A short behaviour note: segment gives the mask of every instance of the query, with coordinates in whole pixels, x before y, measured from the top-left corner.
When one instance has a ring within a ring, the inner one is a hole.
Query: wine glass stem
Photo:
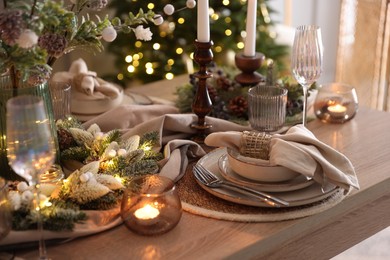
[[[307,102],[308,90],[308,86],[302,86],[303,88],[303,99],[304,97],[303,104],[303,113],[302,122],[304,127],[308,126],[307,125]]]
[[[34,191],[36,202],[36,206],[35,210],[39,211],[38,212],[37,217],[37,227],[39,234],[39,258],[40,260],[44,260],[48,259],[47,254],[44,238],[43,227],[42,214],[41,209],[40,198],[40,194],[39,183],[38,185],[34,185]]]

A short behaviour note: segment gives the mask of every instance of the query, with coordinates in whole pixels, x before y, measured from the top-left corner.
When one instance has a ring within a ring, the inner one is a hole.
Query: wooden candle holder
[[[265,81],[265,79],[262,75],[255,71],[260,68],[261,65],[265,58],[265,56],[261,53],[256,53],[255,56],[246,56],[241,53],[237,53],[235,57],[235,61],[236,65],[242,72],[235,77],[235,80],[239,83],[244,86],[253,85],[255,85],[260,82]]]
[[[211,73],[207,71],[207,65],[211,63],[213,59],[213,54],[211,50],[211,46],[213,45],[213,41],[207,42],[200,42],[195,39],[195,45],[196,49],[194,53],[194,58],[195,62],[199,65],[199,71],[194,74],[195,77],[198,78],[198,84],[195,96],[192,105],[192,109],[193,113],[197,115],[198,119],[196,123],[191,124],[191,127],[197,130],[197,134],[191,139],[199,143],[203,143],[204,139],[206,135],[205,131],[213,126],[205,122],[205,117],[211,112],[212,108],[212,103],[208,91],[206,81],[208,78],[213,77]]]

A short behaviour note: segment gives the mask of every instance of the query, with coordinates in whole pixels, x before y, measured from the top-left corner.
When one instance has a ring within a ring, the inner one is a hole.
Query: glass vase
[[[6,146],[6,104],[9,99],[15,96],[24,95],[32,95],[39,96],[43,99],[48,116],[51,125],[51,129],[55,142],[56,149],[57,153],[57,161],[59,161],[59,149],[56,129],[53,109],[51,97],[49,87],[47,83],[45,83],[38,85],[32,86],[24,82],[20,82],[18,88],[14,88],[12,82],[10,75],[1,75],[0,78],[0,176],[6,179],[11,180],[22,180],[11,168],[8,164]]]

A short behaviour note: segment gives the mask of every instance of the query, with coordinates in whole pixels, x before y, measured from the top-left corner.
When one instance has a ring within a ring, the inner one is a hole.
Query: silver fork
[[[237,192],[244,193],[251,196],[254,196],[267,204],[276,207],[287,206],[290,204],[286,201],[266,193],[256,190],[243,186],[230,182],[221,179],[198,163],[193,168],[194,174],[197,179],[205,185],[212,188],[223,187],[233,190]]]

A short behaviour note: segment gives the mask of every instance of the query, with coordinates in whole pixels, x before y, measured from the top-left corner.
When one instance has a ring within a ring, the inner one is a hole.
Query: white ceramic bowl
[[[280,182],[290,180],[296,177],[300,174],[296,172],[282,166],[271,166],[269,161],[265,160],[242,156],[239,152],[233,149],[227,148],[228,159],[231,169],[238,174],[245,178],[257,181],[266,182]]]

